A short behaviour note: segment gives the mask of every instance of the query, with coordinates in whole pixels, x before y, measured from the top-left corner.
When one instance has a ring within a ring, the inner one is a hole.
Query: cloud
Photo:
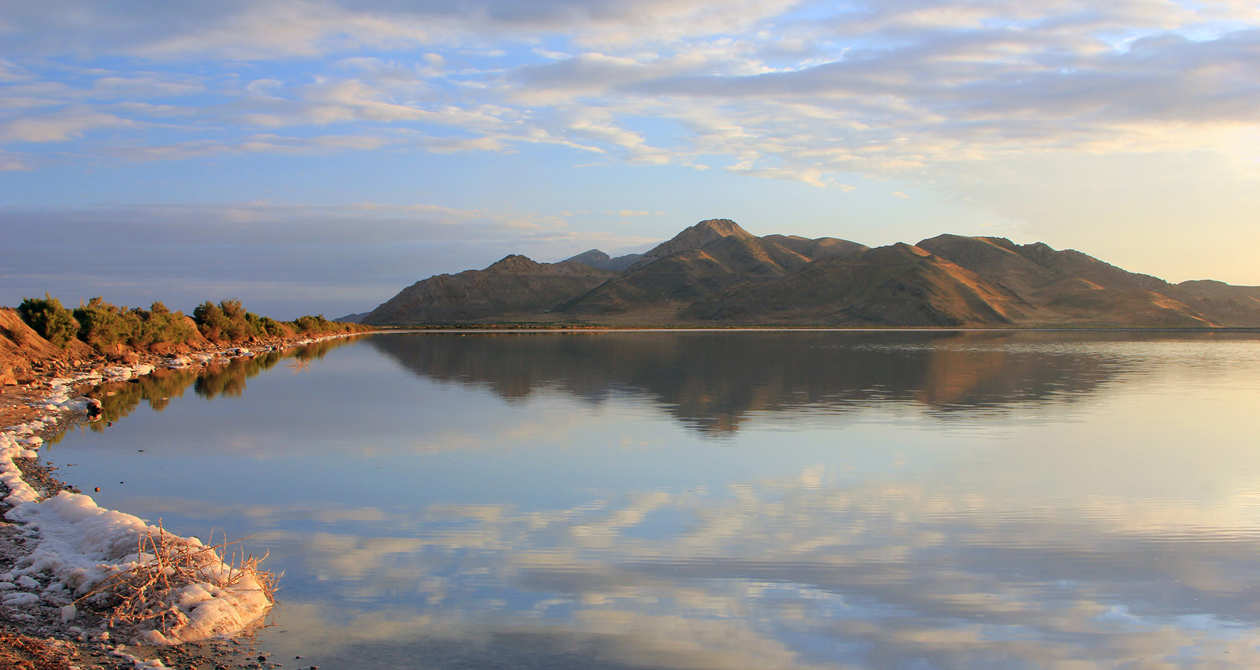
[[[1025,491],[941,487],[872,480],[849,488],[822,467],[809,467],[794,477],[735,483],[723,491],[649,492],[553,510],[522,510],[500,505],[433,505],[419,512],[337,516],[328,522],[344,524],[337,532],[268,531],[256,536],[285,560],[301,560],[303,573],[322,576],[309,616],[335,603],[405,594],[408,603],[372,625],[363,614],[341,624],[305,621],[289,629],[318,635],[308,643],[328,655],[387,638],[400,645],[424,644],[384,622],[404,622],[425,614],[423,639],[482,640],[505,634],[537,636],[540,665],[554,666],[550,639],[569,651],[582,639],[585,657],[637,667],[805,667],[821,659],[808,650],[826,649],[824,667],[898,667],[925,662],[935,667],[1017,666],[1114,667],[1168,657],[1260,662],[1249,631],[1257,622],[1249,565],[1236,557],[1250,554],[1254,538],[1219,539],[1221,529],[1247,526],[1254,502],[1249,494],[1201,501],[1093,496],[1081,507],[1047,506]],[[646,528],[655,514],[682,521],[673,531]],[[381,536],[380,524],[409,530],[403,537]],[[285,610],[312,593],[290,593]],[[281,505],[276,515],[306,514]],[[1007,478],[1009,463],[989,474]],[[590,651],[592,640],[604,640],[597,655]]]
[[[70,37],[44,43],[51,30],[75,31],[61,16],[76,16],[93,30],[82,38],[102,53],[142,53],[150,60],[175,62],[218,55],[257,59],[304,57],[312,65],[290,71],[276,64],[248,68],[263,75],[240,82],[231,77],[178,75],[152,68],[102,72],[77,85],[38,62],[4,62],[1,78],[8,102],[39,113],[1,121],[0,141],[69,141],[102,127],[139,129],[180,111],[200,121],[130,154],[150,160],[227,150],[288,152],[311,144],[304,127],[343,127],[380,143],[346,143],[341,150],[372,150],[388,146],[440,153],[471,151],[513,152],[523,145],[548,144],[640,164],[718,166],[737,173],[843,189],[853,174],[906,175],[1053,151],[1105,154],[1231,149],[1221,137],[1233,128],[1255,128],[1260,91],[1253,63],[1260,59],[1260,29],[1248,3],[1212,2],[1196,12],[1163,0],[1127,0],[1083,11],[1077,1],[1052,0],[1014,5],[978,1],[859,3],[843,8],[745,0],[716,7],[696,1],[511,3],[485,0],[457,9],[428,2],[403,6],[386,2],[220,3],[192,6],[174,3],[146,12],[109,12],[91,3],[66,2],[62,12],[14,11],[12,45],[66,52]],[[488,65],[472,54],[489,44],[528,45],[538,53]],[[237,138],[241,125],[276,135],[263,141]],[[130,102],[125,113],[102,104]],[[406,132],[425,138],[408,143]],[[339,148],[325,138],[323,150]]]
[[[460,162],[463,154],[516,155],[573,175],[577,166],[641,167],[645,179],[669,179],[674,168],[709,172],[686,177],[722,188],[796,188],[757,180],[791,181],[817,188],[816,202],[851,191],[860,180],[891,184],[868,193],[914,188],[915,203],[924,208],[953,188],[968,211],[953,221],[1002,220],[1049,241],[1087,210],[1093,223],[1145,208],[1165,194],[1184,196],[1183,219],[1212,221],[1220,245],[1255,237],[1235,223],[1260,181],[1260,163],[1254,150],[1260,104],[1260,19],[1251,3],[1223,0],[1194,6],[1162,0],[1129,0],[1086,6],[1078,0],[1041,0],[1016,5],[979,0],[903,0],[836,3],[742,0],[716,5],[695,0],[505,2],[450,3],[331,0],[139,4],[54,0],[53,5],[6,6],[0,84],[0,168],[22,176],[119,168],[145,171],[140,162],[183,161],[216,169],[235,156],[319,157],[376,153],[391,161],[417,153],[425,171]],[[1150,183],[1142,164],[1164,166],[1182,182],[1111,200],[1080,201],[1070,195],[1093,187],[1077,178],[1054,199],[1036,196],[1044,165],[1070,165],[1072,174],[1107,174],[1106,189],[1129,192],[1128,183]],[[1084,247],[1123,262],[1123,249],[1060,236],[1060,246]],[[1252,283],[1245,259],[1237,259],[1224,278]],[[1135,157],[1136,173],[1102,170],[1116,157]],[[1165,256],[1173,268],[1188,264],[1174,247],[1189,239],[1171,237]],[[358,194],[373,190],[362,175],[349,175],[342,186]],[[1220,189],[1196,175],[1230,167]],[[1015,188],[996,194],[982,183],[995,175]],[[1125,214],[1131,234],[1150,225]],[[870,196],[865,189],[849,202],[857,207]],[[598,179],[603,171],[586,171],[576,179]]]
[[[129,127],[138,125],[132,121],[110,114],[97,112],[86,109],[69,109],[51,114],[18,118],[0,124],[0,142],[24,142],[28,143],[61,142],[79,138],[89,131],[106,128]]]
[[[93,92],[102,97],[160,97],[185,96],[205,91],[204,85],[190,78],[172,78],[154,75],[149,73],[138,73],[128,76],[107,76],[96,79],[92,84]]]
[[[158,7],[130,1],[106,6],[82,0],[64,0],[39,9],[17,5],[8,8],[7,19],[12,28],[0,43],[9,48],[41,53],[77,50],[86,53],[103,50],[137,54],[152,58],[211,56],[241,59],[302,56],[367,47],[404,49],[416,44],[444,44],[489,35],[498,38],[529,38],[549,34],[580,34],[595,44],[627,43],[645,39],[673,39],[745,30],[797,3],[793,0],[735,0],[716,6],[700,0],[647,0],[630,4],[616,0],[553,0],[523,4],[506,0],[476,0],[455,5],[437,2],[400,3],[378,0],[322,0],[198,3],[189,1],[164,3]]]
[[[19,156],[2,152],[0,152],[0,171],[21,171],[30,170],[31,166]]]

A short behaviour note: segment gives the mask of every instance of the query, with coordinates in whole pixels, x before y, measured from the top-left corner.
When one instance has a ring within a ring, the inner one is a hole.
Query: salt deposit
[[[139,538],[159,534],[168,543],[181,544],[207,558],[199,568],[199,579],[174,590],[169,601],[175,623],[163,631],[152,629],[141,631],[140,641],[151,644],[175,644],[235,634],[261,618],[271,606],[271,598],[253,573],[242,574],[196,538],[182,538],[166,532],[136,516],[99,507],[91,496],[63,491],[44,499],[24,478],[14,459],[35,458],[43,440],[37,433],[57,423],[64,416],[88,411],[89,399],[70,396],[75,384],[126,380],[154,372],[152,364],[110,366],[101,372],[51,380],[48,392],[36,406],[44,409],[43,417],[0,431],[0,481],[9,491],[3,501],[12,507],[4,514],[8,520],[18,522],[33,547],[12,570],[0,574],[0,602],[13,608],[41,604],[59,607],[63,624],[80,615],[74,601],[90,592],[108,578],[152,561],[154,557],[139,550]]]

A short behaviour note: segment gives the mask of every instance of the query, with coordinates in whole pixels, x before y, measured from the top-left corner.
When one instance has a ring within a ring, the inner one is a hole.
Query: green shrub
[[[319,335],[343,333],[366,329],[367,327],[356,324],[350,324],[327,320],[323,314],[302,316],[290,322],[298,333],[305,335]]]
[[[129,344],[136,347],[150,347],[158,343],[185,344],[194,338],[195,327],[188,323],[182,312],[171,312],[162,302],[154,302],[148,311],[137,308],[132,309],[131,313],[138,322],[137,327]]]
[[[24,298],[17,311],[21,319],[41,336],[58,346],[64,347],[75,335],[79,329],[79,324],[68,310],[55,298],[46,293],[44,299],[32,298]]]
[[[194,310],[193,317],[203,336],[210,340],[218,342],[240,342],[248,340],[255,333],[239,300],[222,300],[217,306],[207,300]]]
[[[78,338],[100,350],[120,344],[128,344],[140,328],[140,319],[134,314],[114,305],[107,303],[100,297],[94,297],[86,305],[82,305],[74,310],[74,317],[79,322]]]

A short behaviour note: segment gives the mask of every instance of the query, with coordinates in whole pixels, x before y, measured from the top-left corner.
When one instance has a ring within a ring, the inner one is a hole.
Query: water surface
[[[244,536],[286,575],[261,646],[327,668],[967,668],[1260,666],[1260,336],[1219,334],[762,332],[756,333],[384,334],[294,358],[241,362],[196,381],[188,375],[122,386],[113,397],[118,419],[110,428],[72,433],[45,451],[67,480],[96,493],[101,504],[146,516],[184,534]]]

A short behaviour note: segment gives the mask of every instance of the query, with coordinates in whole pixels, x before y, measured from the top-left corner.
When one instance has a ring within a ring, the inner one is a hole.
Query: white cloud
[[[0,171],[22,171],[31,169],[30,165],[20,157],[12,154],[0,152]]]
[[[202,83],[186,78],[175,79],[140,73],[134,76],[112,76],[100,77],[93,82],[93,92],[102,97],[161,97],[190,95],[204,91],[205,87]]]
[[[0,61],[1,142],[86,139],[93,128],[140,128],[178,115],[197,120],[140,149],[108,148],[151,159],[231,151],[335,151],[392,147],[443,153],[470,151],[512,152],[527,144],[550,144],[630,163],[724,168],[733,172],[843,190],[853,174],[919,176],[972,164],[1064,151],[1099,154],[1237,150],[1232,137],[1259,126],[1253,111],[1260,107],[1260,22],[1251,3],[1223,0],[1192,10],[1168,0],[1123,0],[1100,6],[1067,0],[1012,4],[982,0],[858,2],[842,8],[820,3],[795,12],[797,2],[744,0],[716,5],[694,1],[512,3],[484,0],[458,7],[307,0],[302,2],[168,4],[148,12],[104,12],[92,3],[68,2],[57,12],[14,11],[10,23],[25,30],[7,35],[12,51],[70,53],[72,43],[104,53],[139,53],[162,64],[225,56],[254,60],[237,74],[175,75],[156,67],[75,73],[27,60]],[[311,127],[336,127],[345,140],[307,138]],[[301,58],[310,66],[292,71],[266,59]],[[85,34],[61,18],[75,12],[93,29]],[[530,49],[531,57],[505,51],[501,45]],[[243,137],[241,123],[266,135]]]
[[[134,122],[113,115],[80,108],[72,108],[50,114],[18,118],[0,124],[0,142],[62,142],[81,137],[86,133],[96,129],[135,126]]]

